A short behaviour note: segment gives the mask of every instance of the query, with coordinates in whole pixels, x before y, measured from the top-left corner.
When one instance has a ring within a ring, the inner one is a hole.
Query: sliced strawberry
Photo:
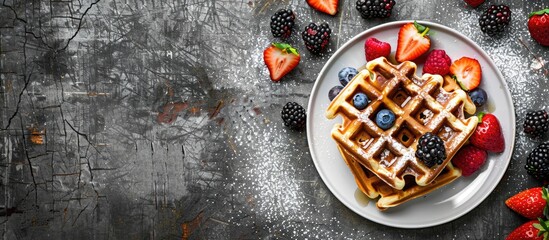
[[[307,2],[313,9],[326,13],[330,15],[334,15],[337,13],[338,7],[338,0],[307,0]]]
[[[397,46],[397,49],[395,57],[398,62],[409,61],[413,60],[417,58],[421,55],[428,51],[430,47],[430,38],[426,35],[429,31],[429,28],[421,25],[416,22],[412,23],[408,23],[402,26],[399,31]]]
[[[453,63],[450,68],[450,72],[454,77],[457,81],[463,90],[468,91],[472,90],[478,87],[481,81],[482,71],[479,62],[475,59],[467,57],[462,57]]]
[[[291,45],[283,43],[274,43],[266,49],[265,48],[263,55],[265,64],[266,64],[270,73],[270,78],[274,81],[278,81],[284,76],[297,66],[300,60],[300,56],[296,49],[291,46]]]

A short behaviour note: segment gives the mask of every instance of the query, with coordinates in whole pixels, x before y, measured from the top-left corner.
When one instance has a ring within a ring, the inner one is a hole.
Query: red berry
[[[545,9],[540,11],[536,12],[530,14],[530,17],[528,21],[528,29],[532,38],[536,41],[543,46],[549,46],[549,9]]]
[[[535,219],[543,217],[543,213],[544,209],[547,204],[546,200],[543,198],[543,194],[542,187],[535,187],[520,192],[509,198],[505,202],[505,204],[514,211],[519,214],[529,219]]]
[[[528,222],[527,222],[513,230],[506,238],[506,240],[542,240],[544,236],[537,236],[540,230],[534,227],[534,224],[539,224],[539,220],[532,220]]]
[[[464,0],[467,4],[474,8],[478,7],[480,5],[486,1],[484,0]]]
[[[424,65],[423,69],[423,73],[436,74],[443,75],[441,76],[448,74],[450,71],[450,67],[452,63],[450,57],[446,54],[447,53],[443,50],[434,49],[428,56]]]
[[[462,176],[469,176],[478,170],[482,166],[483,166],[487,158],[487,152],[472,145],[468,145],[461,148],[452,159],[452,162],[454,165],[462,170]]]
[[[374,38],[368,38],[366,41],[364,46],[365,50],[366,60],[370,61],[379,57],[388,57],[391,51],[391,47],[389,43],[380,41],[378,39]]]
[[[504,151],[505,145],[504,137],[503,136],[501,126],[497,118],[492,114],[488,113],[480,116],[480,121],[475,130],[469,139],[472,144],[477,147],[485,150],[489,152],[499,153]]]

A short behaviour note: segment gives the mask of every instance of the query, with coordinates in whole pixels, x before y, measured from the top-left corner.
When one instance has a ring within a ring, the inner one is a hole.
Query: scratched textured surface
[[[292,238],[391,239],[404,237],[422,239],[500,239],[525,220],[505,208],[504,199],[524,188],[539,185],[526,174],[523,168],[526,155],[536,145],[519,132],[512,162],[501,183],[481,205],[466,215],[450,223],[426,229],[406,230],[386,227],[366,220],[346,208],[326,188],[313,165],[306,141],[306,134],[288,131],[280,121],[280,110],[287,101],[295,101],[305,106],[318,72],[333,52],[347,40],[364,30],[384,22],[407,19],[427,20],[443,24],[462,32],[486,50],[506,78],[515,102],[519,127],[526,109],[546,107],[549,93],[544,63],[548,50],[533,42],[526,29],[527,13],[544,7],[541,1],[505,1],[514,13],[508,33],[496,39],[481,35],[477,22],[482,9],[497,1],[489,1],[477,9],[468,8],[462,1],[398,0],[391,18],[380,20],[362,20],[355,9],[353,1],[340,1],[340,12],[334,17],[314,11],[303,0],[120,0],[110,1],[88,0],[3,0],[0,9],[0,230],[3,239],[287,239]],[[271,83],[262,59],[262,50],[274,40],[269,31],[269,18],[278,8],[292,8],[297,14],[297,29],[301,30],[309,22],[327,21],[334,30],[329,51],[322,56],[312,56],[306,51],[298,33],[288,40],[302,52],[302,63],[281,83]]]

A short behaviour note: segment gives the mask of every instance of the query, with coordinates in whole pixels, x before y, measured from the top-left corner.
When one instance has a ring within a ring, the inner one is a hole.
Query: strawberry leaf
[[[284,52],[291,53],[295,55],[299,56],[297,49],[293,48],[290,44],[284,43],[272,43],[272,45],[281,50]]]
[[[478,118],[478,122],[481,123],[483,118],[486,113],[487,112],[480,112],[480,114],[479,112],[477,116]]]
[[[416,22],[418,21],[414,21],[414,26],[421,35],[422,36],[426,35],[429,31],[429,28],[418,23]]]
[[[549,14],[549,9],[545,9],[543,10],[542,10],[530,13],[529,16],[529,18],[535,15],[538,15]]]

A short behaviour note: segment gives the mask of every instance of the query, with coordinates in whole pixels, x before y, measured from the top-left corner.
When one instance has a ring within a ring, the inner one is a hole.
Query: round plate
[[[418,22],[430,28],[431,49],[444,49],[453,61],[465,56],[477,59],[480,63],[482,68],[482,78],[481,87],[488,93],[488,103],[481,110],[490,112],[497,116],[501,124],[506,144],[505,152],[498,154],[490,154],[486,163],[480,170],[468,177],[460,177],[450,184],[442,187],[425,196],[410,201],[385,211],[378,211],[374,201],[369,201],[358,189],[352,174],[337,150],[336,143],[331,137],[331,132],[333,125],[342,121],[340,117],[330,120],[325,117],[325,112],[329,104],[328,92],[334,86],[339,85],[338,76],[339,70],[348,66],[358,68],[366,63],[364,52],[364,43],[367,38],[373,37],[391,44],[393,55],[396,49],[398,32],[401,26],[409,21],[400,21],[385,24],[375,27],[361,33],[344,44],[328,61],[320,73],[313,88],[308,105],[307,134],[310,151],[315,165],[323,181],[334,195],[346,206],[361,216],[378,223],[390,226],[404,228],[418,228],[434,226],[451,221],[469,212],[483,201],[493,190],[500,181],[506,170],[510,161],[514,144],[515,128],[515,120],[513,104],[505,80],[490,58],[479,46],[463,35],[447,27],[432,22]],[[424,56],[417,61],[418,67],[417,75],[421,75]]]

